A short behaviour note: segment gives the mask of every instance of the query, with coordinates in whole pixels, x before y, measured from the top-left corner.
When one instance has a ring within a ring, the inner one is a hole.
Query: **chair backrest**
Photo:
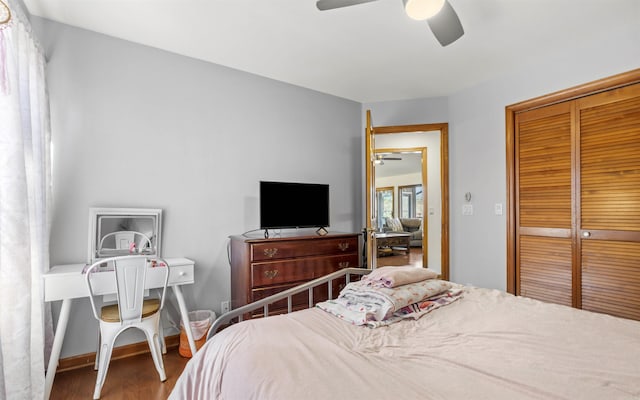
[[[169,275],[169,265],[163,260],[157,259],[155,263],[158,267],[151,268],[152,263],[147,256],[137,255],[133,256],[126,256],[114,257],[98,260],[86,270],[86,280],[90,295],[89,296],[96,319],[100,319],[94,298],[95,293],[101,294],[100,284],[105,285],[105,281],[97,282],[101,273],[97,270],[102,265],[106,264],[109,270],[112,264],[114,272],[113,276],[117,297],[120,321],[124,325],[136,323],[141,321],[145,290],[152,284],[157,288],[160,284],[162,289],[160,301],[160,309],[162,309]],[[148,273],[153,269],[152,274]]]
[[[124,253],[120,252],[120,255],[129,253],[130,254],[147,252],[152,249],[151,239],[143,233],[136,231],[118,231],[109,233],[101,239],[98,245],[98,255],[107,251],[120,250],[120,251],[124,250]],[[105,248],[104,245],[111,245],[111,241],[114,248]],[[110,255],[119,255],[112,252]]]
[[[115,249],[121,250],[126,248],[127,250],[131,247],[131,243],[135,243],[135,233],[132,231],[120,231],[114,233],[115,239]]]

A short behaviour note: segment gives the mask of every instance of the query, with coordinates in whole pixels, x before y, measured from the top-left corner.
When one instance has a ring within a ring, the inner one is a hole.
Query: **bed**
[[[409,319],[377,328],[352,325],[316,307],[301,311],[233,324],[212,336],[187,365],[170,395],[170,399],[268,400],[307,399],[640,399],[640,322],[549,304],[488,289],[460,286],[462,297],[446,306],[435,309],[417,320]],[[241,316],[250,308],[244,308],[216,322],[213,333],[230,318]],[[269,313],[266,299],[253,307]],[[317,280],[297,290],[306,290],[327,280]],[[344,274],[363,272],[347,269]],[[331,274],[330,281],[341,275]]]

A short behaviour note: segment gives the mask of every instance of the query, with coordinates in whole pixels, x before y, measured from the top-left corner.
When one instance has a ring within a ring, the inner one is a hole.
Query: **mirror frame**
[[[441,279],[446,280],[450,280],[449,235],[449,169],[448,146],[448,123],[435,123],[431,124],[423,124],[371,127],[370,131],[367,135],[412,133],[440,131],[440,164],[441,186],[441,205],[442,209],[441,224]],[[371,203],[376,199],[370,199],[372,190],[372,175],[373,173],[369,167],[370,161],[375,156],[372,152],[372,148],[369,144],[375,141],[367,136],[366,141],[366,190],[367,203],[366,206],[366,221],[371,221],[372,215],[372,210]],[[370,249],[367,255],[370,256]]]
[[[99,241],[97,239],[98,220],[104,216],[128,218],[141,216],[146,217],[155,217],[156,223],[154,228],[155,242],[155,253],[149,254],[150,256],[161,257],[162,231],[162,209],[132,208],[96,208],[89,208],[89,232],[88,255],[87,262],[92,263],[99,259],[97,255]]]

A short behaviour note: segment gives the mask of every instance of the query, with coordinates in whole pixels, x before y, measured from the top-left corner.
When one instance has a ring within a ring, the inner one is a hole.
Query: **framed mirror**
[[[133,254],[140,254],[161,257],[161,241],[162,209],[108,208],[90,208],[89,217],[89,237],[88,262],[91,263],[98,259]]]
[[[399,218],[401,212],[422,219],[422,229],[418,225],[418,231],[422,231],[422,267],[427,267],[440,273],[441,279],[449,280],[449,186],[448,123],[388,126],[373,126],[370,109],[366,111],[365,143],[366,155],[365,163],[366,195],[366,267],[375,269],[378,265],[378,255],[382,254],[386,258],[384,264],[391,261],[388,254],[384,253],[386,243],[378,243],[381,236],[380,231],[381,218],[380,211],[387,212],[388,207],[380,203],[386,200],[378,195],[377,189],[393,186],[395,199],[394,216]],[[385,155],[390,161],[385,164],[402,163],[396,158],[408,158],[408,153],[423,147],[427,148],[428,156],[423,156],[422,182],[390,182],[377,180],[380,161]],[[414,265],[412,261],[412,250],[417,253],[419,241],[415,241],[415,246],[410,240],[409,245],[395,245],[399,248],[409,248],[409,264]],[[398,251],[398,257],[407,256]],[[400,186],[408,186],[401,190]],[[422,209],[417,205],[422,203]],[[410,235],[416,235],[413,230]],[[406,258],[402,263],[407,264]]]

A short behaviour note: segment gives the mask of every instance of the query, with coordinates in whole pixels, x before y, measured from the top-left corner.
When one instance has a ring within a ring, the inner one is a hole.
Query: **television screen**
[[[329,227],[329,185],[322,184],[274,182],[260,181],[260,229],[294,228],[317,227]]]

